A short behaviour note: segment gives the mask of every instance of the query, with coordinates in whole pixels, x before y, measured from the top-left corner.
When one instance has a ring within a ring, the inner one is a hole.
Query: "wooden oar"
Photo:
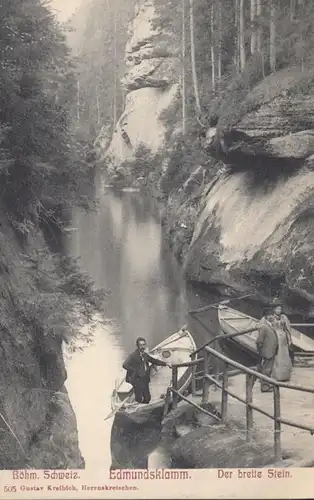
[[[187,313],[191,315],[198,313],[204,312],[209,309],[212,308],[216,307],[220,305],[226,305],[233,301],[237,300],[241,300],[252,296],[252,294],[247,294],[242,296],[224,300],[199,308],[194,310],[191,310]]]
[[[314,327],[314,323],[291,323],[289,324],[293,327]]]
[[[117,411],[118,411],[124,406],[125,402],[124,400],[119,406],[104,418],[104,422],[105,421],[109,419],[114,416]]]
[[[119,410],[120,410],[127,401],[130,396],[129,394],[125,400],[121,402],[121,404],[108,415],[104,420],[108,420],[110,418]],[[118,381],[116,378],[115,385],[115,392],[117,392],[119,388],[125,381],[125,379],[121,380],[123,381],[118,382]]]

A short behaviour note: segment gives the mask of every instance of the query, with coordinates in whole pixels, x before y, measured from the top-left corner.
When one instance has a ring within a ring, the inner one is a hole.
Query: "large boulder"
[[[219,117],[217,125],[217,133],[215,137],[210,132],[214,129],[209,129],[207,136],[207,146],[212,152],[216,152],[217,144],[226,163],[235,164],[245,161],[252,155],[258,161],[258,157],[291,160],[303,160],[313,154],[314,140],[313,130],[314,126],[314,76],[312,72],[301,73],[298,68],[290,68],[274,74],[265,79],[251,90],[245,94],[240,102],[236,102],[236,97],[232,92],[223,99],[218,110]],[[260,167],[260,163],[250,158],[252,169],[255,166]]]
[[[268,148],[267,153],[271,156],[282,158],[306,159],[314,153],[314,130],[303,130],[298,132],[270,139],[268,143]]]
[[[171,455],[173,468],[233,468],[235,463],[240,467],[263,467],[271,462],[272,452],[267,444],[263,445],[255,441],[247,442],[242,430],[215,427],[209,428],[201,427],[178,439],[173,446]]]

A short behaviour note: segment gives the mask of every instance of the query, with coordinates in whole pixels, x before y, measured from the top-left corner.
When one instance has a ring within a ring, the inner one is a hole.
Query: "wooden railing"
[[[168,388],[165,405],[165,415],[169,410],[172,397],[172,408],[176,408],[180,399],[186,401],[199,411],[225,423],[228,415],[228,395],[234,398],[246,405],[246,435],[248,442],[251,438],[253,429],[253,409],[274,421],[274,454],[276,462],[281,460],[281,426],[285,425],[308,431],[314,435],[314,427],[305,425],[282,418],[281,413],[280,389],[283,388],[308,393],[314,394],[314,389],[296,385],[280,382],[264,375],[254,369],[245,366],[229,358],[208,345],[216,339],[213,339],[203,347],[204,354],[204,358],[196,358],[199,349],[194,354],[194,359],[188,362],[172,366],[172,385]],[[181,393],[178,386],[178,367],[191,367],[192,371],[192,381],[191,385],[192,395],[196,395],[196,380],[201,379],[203,383],[202,394],[202,405],[209,403],[210,387],[211,383],[221,391],[220,418],[210,412]],[[253,387],[256,379],[266,382],[273,387],[273,413],[270,413],[263,408],[253,403]],[[230,377],[240,373],[246,375],[246,393],[245,398],[231,391],[228,386]],[[219,360],[222,366],[222,370],[218,373],[214,373],[211,369],[213,363],[211,363],[213,358]],[[201,376],[196,376],[196,370],[197,366],[201,361],[204,366]],[[227,338],[227,335],[223,335],[222,338]],[[228,337],[236,336],[234,333]],[[234,370],[229,370],[231,366]]]
[[[248,329],[239,331],[229,334],[220,334],[215,336],[208,341],[207,341],[193,352],[190,356],[192,358],[200,352],[206,347],[211,345],[212,344],[218,344],[220,340],[226,340],[234,338],[251,332],[256,331],[256,325],[253,329],[253,327]]]
[[[194,360],[194,355],[200,352],[207,346],[213,344],[217,347],[220,340],[226,339],[230,339],[249,333],[253,332],[257,330],[257,325],[248,329],[236,332],[229,334],[221,334],[217,335],[209,328],[208,324],[205,323],[196,315],[207,310],[211,308],[217,304],[205,306],[201,308],[189,311],[189,315],[193,317],[210,335],[214,335],[214,337],[207,341],[193,352],[191,356]],[[314,357],[314,351],[310,351],[304,352],[300,351],[296,351],[294,354],[299,357]],[[314,323],[291,323],[291,327],[314,327]],[[230,302],[227,300],[220,303],[221,304]],[[245,296],[238,298],[241,299],[247,297]]]

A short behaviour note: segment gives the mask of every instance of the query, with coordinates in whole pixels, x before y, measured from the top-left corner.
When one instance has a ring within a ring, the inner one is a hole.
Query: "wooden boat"
[[[151,400],[149,404],[139,404],[135,400],[132,386],[125,381],[125,376],[113,392],[111,402],[113,414],[122,414],[134,422],[139,424],[149,420],[155,410],[160,409],[164,406],[166,393],[167,389],[171,384],[172,373],[168,366],[151,366],[151,380],[150,384]],[[191,334],[185,329],[181,329],[180,331],[173,334],[150,351],[151,356],[168,362],[174,364],[191,361],[190,354],[196,350],[196,344]],[[180,390],[184,391],[188,388],[191,382],[192,374],[191,368],[178,368],[178,382]]]
[[[223,334],[229,334],[250,329],[256,326],[256,330],[239,336],[229,340],[234,342],[244,350],[253,355],[257,355],[256,341],[258,334],[258,329],[259,320],[232,308],[222,305],[218,305],[218,317],[221,330]],[[304,334],[293,328],[291,329],[292,343],[296,352],[314,352],[314,340]]]

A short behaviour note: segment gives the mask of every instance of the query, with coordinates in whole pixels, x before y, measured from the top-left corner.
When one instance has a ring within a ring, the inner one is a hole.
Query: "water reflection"
[[[161,226],[155,216],[149,199],[141,197],[139,193],[125,192],[115,193],[109,190],[103,193],[96,186],[96,194],[99,199],[99,211],[92,213],[76,212],[73,216],[72,225],[74,230],[70,234],[67,242],[68,252],[75,257],[79,257],[81,267],[99,287],[111,291],[105,302],[105,316],[114,320],[114,327],[97,329],[95,342],[82,353],[78,353],[69,361],[67,386],[77,417],[81,450],[85,459],[87,467],[103,471],[111,466],[110,441],[112,420],[104,421],[104,417],[111,411],[110,398],[116,380],[121,374],[121,365],[126,356],[134,347],[136,337],[144,335],[150,346],[154,346],[187,322],[186,311],[218,301],[221,297],[208,287],[200,286],[196,289],[186,286],[179,266],[164,244]],[[159,426],[156,422],[151,426],[141,427],[139,432],[117,425],[113,428],[114,436],[113,442],[116,461],[120,466],[146,467],[148,454],[157,446],[159,438]],[[262,312],[261,305],[253,302],[232,302],[233,306],[260,318]],[[211,317],[206,313],[205,321],[215,335],[220,331],[216,312],[213,308]],[[241,352],[228,348],[226,353],[244,363],[250,363]],[[200,345],[209,338],[208,332],[195,334],[197,329],[195,324],[194,334],[196,343]]]
[[[68,390],[77,415],[80,445],[88,468],[96,466],[107,469],[111,465],[110,444],[110,433],[112,420],[104,421],[104,417],[110,412],[110,396],[116,380],[121,374],[121,365],[125,357],[134,347],[136,337],[143,336],[147,338],[149,345],[155,345],[182,326],[186,322],[187,302],[185,284],[179,267],[163,243],[161,226],[153,214],[149,199],[141,198],[138,193],[123,192],[117,193],[110,191],[101,194],[98,187],[99,211],[91,213],[77,211],[73,216],[72,225],[74,230],[70,232],[67,244],[68,252],[75,258],[80,258],[81,269],[87,273],[94,282],[96,286],[111,291],[105,302],[105,316],[114,319],[115,328],[101,328],[96,332],[94,344],[82,353],[75,354],[68,364]],[[159,431],[158,425],[146,429],[147,439],[141,439],[137,433],[118,430],[120,437],[116,444],[125,451],[125,459],[128,463],[133,460],[133,466],[144,466],[147,454],[158,441]],[[147,452],[137,445],[140,441]],[[145,434],[145,428],[140,431]]]
[[[112,331],[106,328],[99,327],[95,334],[94,342],[82,352],[78,352],[66,359],[68,376],[66,385],[76,415],[80,448],[85,460],[86,468],[95,471],[107,471],[111,465],[110,440],[112,420],[103,420],[110,413],[110,398],[113,387],[113,380],[119,376],[120,368],[123,358],[121,349]]]
[[[81,265],[98,287],[104,288],[110,291],[110,295],[106,301],[105,308],[106,315],[117,319],[119,327],[119,336],[122,347],[126,352],[133,348],[135,339],[139,335],[146,336],[152,346],[159,342],[184,323],[187,309],[185,285],[181,275],[181,270],[166,250],[162,242],[161,226],[151,213],[148,201],[140,197],[138,193],[115,193],[108,191],[100,199],[99,212],[90,214],[79,212],[74,215],[73,226],[80,228],[73,234],[70,244],[70,254],[81,258]]]

